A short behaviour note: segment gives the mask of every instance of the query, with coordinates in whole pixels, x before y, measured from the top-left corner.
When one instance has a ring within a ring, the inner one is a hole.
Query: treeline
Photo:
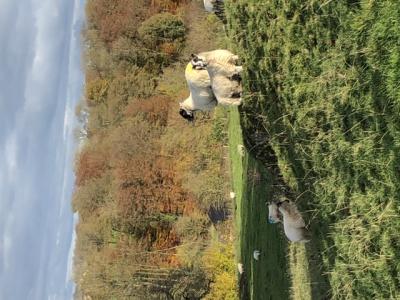
[[[168,92],[161,92],[160,85],[167,84],[163,72],[183,72],[180,55],[184,48],[189,26],[185,17],[185,10],[192,10],[194,5],[183,0],[144,1],[117,0],[88,0],[86,6],[87,26],[84,32],[86,68],[85,102],[77,113],[87,115],[86,137],[76,159],[76,185],[72,208],[79,213],[80,219],[77,229],[77,243],[75,251],[75,279],[77,283],[76,299],[200,299],[212,295],[217,276],[226,272],[218,282],[229,281],[233,289],[229,292],[235,296],[232,246],[220,243],[219,234],[210,235],[211,217],[226,209],[226,176],[223,159],[224,123],[206,115],[201,117],[196,127],[188,127],[177,113],[175,94],[184,95],[182,79],[177,75],[176,82],[182,82]],[[211,267],[221,249],[226,250],[219,268]],[[205,260],[205,250],[209,259]],[[217,227],[227,228],[226,224]]]

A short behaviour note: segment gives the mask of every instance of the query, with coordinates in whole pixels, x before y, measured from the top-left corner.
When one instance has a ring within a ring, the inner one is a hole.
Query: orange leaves
[[[105,158],[106,154],[99,151],[90,150],[86,149],[79,154],[77,163],[76,174],[76,184],[79,186],[85,184],[85,182],[93,178],[100,178],[107,168],[107,161]]]
[[[106,44],[110,44],[117,38],[122,35],[131,36],[134,34],[139,23],[144,20],[144,19],[147,14],[146,1],[144,0],[115,0],[111,1],[107,0],[88,0],[86,7],[86,13],[89,25],[99,31],[99,36]]]
[[[179,6],[180,6],[185,3],[187,3],[187,0],[152,0],[151,3],[151,7],[153,7],[153,9],[157,9],[159,11],[164,11],[175,12]]]
[[[168,114],[169,106],[171,102],[171,98],[161,95],[156,95],[144,100],[136,99],[128,104],[125,110],[125,117],[131,117],[139,115],[143,116],[145,120],[149,122],[154,125],[163,126],[167,125],[168,118]]]
[[[172,42],[164,42],[159,46],[162,53],[163,53],[168,57],[172,58],[176,56],[179,52],[179,44]]]
[[[100,38],[108,45],[115,41],[120,36],[134,37],[139,24],[151,15],[159,12],[166,11],[175,12],[181,3],[186,3],[186,0],[152,0],[150,7],[147,5],[148,1],[146,0],[115,0],[111,1],[107,0],[87,0],[86,13],[90,29],[98,30]]]
[[[85,96],[88,108],[88,140],[76,159],[76,189],[73,201],[73,208],[80,213],[77,246],[80,264],[78,288],[94,298],[126,298],[129,284],[129,291],[136,293],[130,286],[134,283],[132,276],[140,264],[159,266],[178,266],[174,248],[180,241],[172,226],[178,216],[185,211],[186,201],[191,198],[184,190],[175,165],[181,160],[181,149],[177,149],[177,155],[164,154],[163,139],[171,120],[170,112],[175,100],[163,95],[155,95],[160,73],[164,67],[175,59],[183,44],[185,29],[176,16],[170,15],[156,22],[154,29],[159,39],[154,48],[144,44],[137,31],[141,24],[152,15],[168,11],[176,11],[179,5],[187,0],[87,0],[86,59],[86,74]],[[159,27],[170,23],[177,25],[166,33]],[[145,31],[150,36],[155,32]],[[180,132],[175,134],[178,141]],[[156,249],[169,249],[164,252]]]

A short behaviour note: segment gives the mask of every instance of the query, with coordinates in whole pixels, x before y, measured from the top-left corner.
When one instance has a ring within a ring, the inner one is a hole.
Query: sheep
[[[308,231],[305,226],[305,223],[299,211],[294,203],[287,200],[280,202],[276,204],[281,215],[282,213],[284,230],[285,234],[290,241],[295,242],[308,242],[310,239],[310,235]]]
[[[237,64],[239,57],[227,50],[219,49],[214,51],[204,52],[197,55],[192,55],[192,65],[197,67],[198,69],[203,68],[207,69],[211,82],[211,86],[218,103],[224,105],[241,105],[241,99],[242,90],[241,83],[241,77],[240,75],[243,69],[242,66],[237,66]]]
[[[215,96],[219,104],[228,105],[240,105],[242,101],[241,98],[242,92],[242,88],[240,82],[240,76],[238,75],[241,70],[241,67],[237,67],[231,66],[231,68],[227,68],[221,64],[215,61],[211,60],[208,65],[207,70],[209,73],[211,80],[211,85]]]
[[[241,68],[234,65],[238,61],[238,56],[231,53],[230,51],[221,49],[212,51],[200,53],[200,56],[192,55],[192,59],[185,69],[185,76],[191,93],[187,99],[180,103],[180,108],[179,112],[181,116],[189,121],[194,121],[194,111],[210,111],[218,104],[219,99],[221,100],[220,104],[226,104],[240,105],[240,99],[223,97],[221,96],[227,96],[240,97],[241,90],[240,85],[240,77],[239,72]],[[212,80],[207,69],[206,59],[216,64],[220,65],[221,73],[226,75],[217,74]],[[231,88],[234,86],[232,93],[225,91]],[[217,91],[219,98],[215,96],[215,91]],[[230,75],[229,79],[224,77],[228,74]]]
[[[194,112],[199,110],[204,111],[210,111],[217,105],[217,101],[212,90],[211,85],[210,79],[208,73],[204,68],[196,66],[189,62],[185,70],[185,76],[190,92],[189,97],[182,102],[180,102],[180,107],[179,114],[190,122],[194,120]]]
[[[226,24],[226,20],[224,12],[224,0],[203,0],[205,10],[211,13],[215,13],[216,16],[225,24]]]

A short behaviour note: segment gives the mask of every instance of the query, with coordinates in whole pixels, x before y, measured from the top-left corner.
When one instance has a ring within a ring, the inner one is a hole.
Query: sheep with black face
[[[195,111],[209,111],[213,109],[217,104],[217,102],[211,87],[210,79],[207,71],[203,68],[194,65],[190,62],[187,66],[185,70],[185,76],[190,92],[189,97],[182,102],[180,102],[180,108],[179,112],[181,116],[189,121],[193,121]]]

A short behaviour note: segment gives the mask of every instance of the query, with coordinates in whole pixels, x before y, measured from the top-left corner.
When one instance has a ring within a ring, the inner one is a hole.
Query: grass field
[[[286,242],[277,225],[267,224],[267,209],[265,202],[272,197],[271,192],[271,174],[250,155],[246,152],[243,157],[239,153],[237,145],[243,145],[243,141],[238,110],[233,107],[230,112],[229,125],[229,132],[230,154],[233,178],[233,188],[236,194],[236,209],[235,216],[237,232],[239,236],[239,242],[237,246],[238,261],[244,264],[244,277],[239,281],[241,286],[241,299],[258,299],[262,300],[273,299],[287,299],[289,286],[288,269],[286,261]],[[257,248],[261,253],[259,261],[253,260],[253,252]]]
[[[399,205],[400,179],[400,1],[275,1],[237,0],[226,2],[228,22],[227,30],[237,53],[241,56],[245,70],[243,76],[245,95],[244,104],[241,108],[241,122],[245,143],[251,154],[241,159],[235,153],[235,143],[241,142],[237,112],[231,112],[231,151],[238,210],[237,224],[240,238],[239,253],[249,271],[247,290],[251,299],[265,299],[267,294],[272,299],[286,299],[285,288],[289,286],[285,273],[290,268],[292,298],[307,299],[298,291],[309,283],[312,289],[310,299],[400,299],[400,293],[400,209]],[[275,227],[266,223],[265,199],[280,193],[296,201],[310,223],[313,239],[305,249],[295,248],[286,249]],[[254,262],[250,255],[257,246],[264,250],[262,259],[268,260],[262,265]],[[255,169],[262,175],[258,184],[250,179]],[[289,252],[290,263],[285,265],[285,257]],[[303,279],[310,273],[310,280]]]

